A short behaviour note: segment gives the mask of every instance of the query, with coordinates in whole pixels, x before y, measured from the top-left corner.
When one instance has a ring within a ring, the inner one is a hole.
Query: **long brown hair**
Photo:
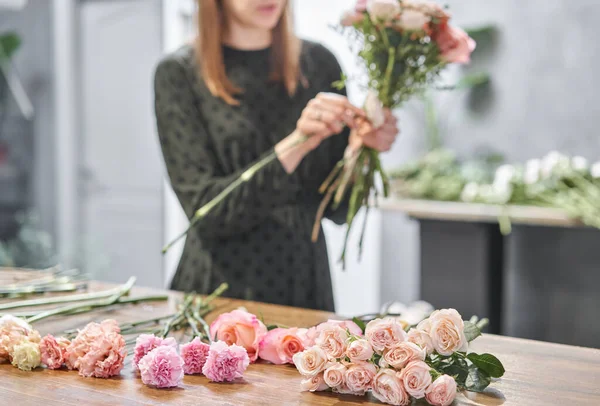
[[[234,105],[240,104],[234,96],[244,91],[230,81],[226,74],[222,46],[222,39],[226,28],[224,11],[221,0],[198,0],[198,14],[197,18],[198,32],[196,40],[196,56],[200,69],[200,73],[209,90],[214,96],[219,97],[229,104]],[[300,41],[293,32],[292,13],[291,1],[288,0],[281,17],[273,31],[270,78],[283,84],[290,96],[295,93],[301,76],[300,69]]]

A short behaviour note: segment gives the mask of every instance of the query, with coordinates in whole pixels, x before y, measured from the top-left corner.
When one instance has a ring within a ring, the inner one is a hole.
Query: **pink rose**
[[[174,347],[170,346],[160,346],[152,350],[141,359],[138,365],[141,375],[142,382],[147,385],[159,388],[165,388],[176,387],[182,382],[184,374],[183,369],[183,360]]]
[[[185,374],[191,375],[196,374],[201,374],[209,352],[210,345],[201,341],[200,338],[196,337],[190,342],[180,346],[180,352],[184,362],[183,370]]]
[[[326,322],[322,323],[317,326],[317,332],[320,332],[333,326],[338,326],[346,330],[352,335],[359,336],[363,335],[361,328],[357,324],[350,320],[338,320],[330,319]]]
[[[434,33],[433,38],[440,49],[442,59],[449,63],[456,63],[465,64],[470,62],[470,56],[476,47],[475,41],[466,34],[462,29],[444,23],[438,26],[438,30]]]
[[[304,350],[303,340],[299,336],[299,328],[293,328],[287,329],[277,328],[268,332],[260,343],[259,348],[260,358],[275,364],[287,364],[293,362],[293,355]]]
[[[9,315],[0,317],[0,363],[4,360],[10,360],[14,347],[26,339],[30,342],[39,343],[41,339],[39,333],[35,330],[26,322],[22,319]]]
[[[360,12],[354,11],[348,11],[343,14],[341,21],[341,25],[344,26],[348,27],[361,22],[364,18],[364,14]]]
[[[223,341],[228,345],[236,344],[246,349],[251,362],[255,362],[259,355],[259,346],[261,341],[267,333],[267,328],[256,316],[243,310],[238,309],[231,312],[222,314],[211,324],[210,328],[211,338],[216,337],[217,340]]]
[[[447,375],[442,375],[435,380],[428,388],[425,393],[426,400],[433,406],[448,406],[454,401],[457,391],[457,385],[455,380],[451,377]]]
[[[433,380],[430,373],[430,368],[424,361],[411,361],[401,372],[401,377],[403,381],[405,390],[412,396],[417,399],[421,399],[425,396],[425,392]]]
[[[364,339],[359,339],[352,342],[349,346],[347,350],[347,355],[352,362],[362,361],[366,361],[372,358],[374,352],[372,347],[368,340]]]
[[[400,4],[397,0],[368,0],[366,7],[372,20],[391,21],[397,17],[401,11]]]
[[[238,378],[242,378],[244,372],[249,365],[250,361],[247,351],[244,347],[234,344],[228,346],[226,342],[218,341],[211,344],[207,359],[202,370],[203,374],[209,379],[214,382],[231,382]]]
[[[382,367],[391,366],[396,369],[399,370],[405,367],[409,362],[418,360],[423,361],[425,360],[426,354],[425,350],[413,343],[409,342],[402,342],[385,350],[382,359]]]
[[[440,354],[446,356],[452,355],[455,351],[466,352],[468,348],[468,342],[464,333],[464,323],[459,313],[454,309],[435,310],[429,318],[430,326],[429,334],[431,338],[434,349]]]
[[[400,374],[392,369],[381,369],[375,377],[373,381],[372,390],[373,395],[380,401],[391,405],[406,406],[410,404],[410,398],[408,394],[405,390],[403,384]]]
[[[297,353],[293,356],[293,362],[300,374],[306,377],[312,377],[327,369],[328,359],[327,355],[325,352],[320,346],[313,346],[301,352]]]
[[[375,351],[381,352],[386,348],[401,342],[406,341],[407,336],[400,323],[392,318],[385,318],[383,319],[376,319],[369,322],[366,327],[365,334]]]
[[[176,349],[177,347],[177,343],[175,339],[171,337],[165,339],[157,337],[153,334],[142,334],[136,338],[136,343],[134,349],[134,354],[133,358],[132,363],[134,370],[137,370],[139,361],[148,353],[152,350],[158,347],[163,346],[170,346]]]
[[[418,345],[426,351],[427,355],[430,355],[434,351],[433,344],[430,337],[428,332],[419,329],[411,328],[408,333],[407,340]]]
[[[359,394],[363,394],[371,388],[372,382],[377,372],[377,368],[372,364],[367,362],[353,363],[348,367],[345,373],[345,383],[348,389],[354,393]]]
[[[345,385],[345,375],[347,368],[346,366],[340,363],[335,363],[326,369],[324,373],[324,379],[327,385],[332,388],[341,387],[339,386]]]
[[[359,12],[363,12],[366,11],[367,7],[367,1],[369,0],[357,0],[355,7],[355,11]]]
[[[329,357],[334,358],[341,358],[344,354],[347,347],[348,335],[346,331],[341,327],[335,325],[321,331],[316,340],[316,344],[322,348]]]
[[[415,31],[424,30],[426,25],[431,21],[431,17],[418,10],[404,9],[400,15],[397,21],[396,25],[400,27],[401,29],[409,31]]]
[[[47,335],[40,340],[41,362],[46,365],[50,369],[58,369],[63,366],[65,358],[66,349],[70,343],[70,341],[62,337],[57,339],[51,335]]]
[[[307,378],[301,381],[301,387],[303,391],[309,391],[313,392],[318,391],[323,391],[329,389],[328,385],[324,382],[323,373]]]

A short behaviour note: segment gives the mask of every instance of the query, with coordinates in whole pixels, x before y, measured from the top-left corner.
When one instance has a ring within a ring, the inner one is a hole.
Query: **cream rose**
[[[427,355],[430,355],[434,351],[433,344],[431,338],[427,332],[413,328],[408,331],[408,335],[407,339],[408,341],[418,345],[425,350]]]
[[[328,385],[325,383],[322,372],[312,377],[310,377],[301,381],[301,387],[303,391],[309,391],[313,392],[318,391],[323,391],[328,389]]]
[[[399,15],[401,9],[398,0],[369,0],[367,3],[367,10],[372,20],[392,21],[394,19]]]
[[[376,319],[369,322],[366,327],[365,331],[365,335],[375,351],[381,352],[386,348],[391,347],[401,342],[406,341],[407,335],[398,321],[392,318],[385,318],[383,319]]]
[[[347,367],[340,363],[335,363],[335,364],[326,369],[324,373],[324,379],[329,387],[334,388],[339,387],[345,384],[345,374]]]
[[[313,377],[326,369],[328,361],[327,354],[318,346],[313,346],[308,349],[293,355],[293,363],[301,374],[306,377]]]
[[[428,388],[425,393],[426,400],[433,406],[449,406],[455,399],[457,391],[457,385],[455,380],[451,377],[447,375],[442,375],[435,380]]]
[[[402,342],[385,350],[382,359],[382,367],[392,366],[394,368],[399,370],[405,367],[409,362],[418,360],[423,361],[425,360],[426,354],[425,350],[412,342]]]
[[[426,24],[427,24],[431,21],[431,17],[427,16],[423,12],[416,10],[406,9],[402,11],[396,24],[399,27],[404,30],[413,31],[424,30]]]
[[[322,348],[329,357],[334,358],[341,358],[344,354],[347,347],[348,335],[345,329],[336,325],[332,325],[322,330],[315,341],[316,345]]]
[[[351,364],[347,369],[345,373],[345,383],[348,389],[354,393],[359,394],[363,394],[371,388],[372,382],[377,372],[375,365],[367,362],[361,362],[359,363]]]
[[[430,373],[430,368],[424,361],[412,361],[402,370],[401,375],[405,389],[407,393],[417,399],[421,399],[425,396],[425,392],[433,380]]]
[[[364,339],[359,339],[352,342],[349,346],[346,354],[352,362],[363,361],[367,361],[373,356],[374,352],[372,347],[368,340]]]
[[[410,398],[404,387],[400,374],[392,369],[381,369],[375,377],[373,381],[372,390],[373,395],[380,401],[391,405],[406,406],[410,404]]]
[[[446,356],[452,355],[456,351],[466,352],[468,348],[468,344],[464,332],[464,323],[459,313],[454,309],[444,309],[433,312],[429,319],[430,323],[430,329],[429,334],[431,338],[434,349],[440,354]]]

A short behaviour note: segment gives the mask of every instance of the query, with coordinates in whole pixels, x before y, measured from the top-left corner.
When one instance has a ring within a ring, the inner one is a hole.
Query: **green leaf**
[[[355,316],[352,320],[361,330],[363,333],[364,335],[366,328],[366,326],[364,322],[360,319],[356,317]]]
[[[452,377],[456,380],[458,385],[464,387],[469,371],[469,367],[465,359],[454,355],[452,359],[447,360],[438,367],[440,371]]]
[[[505,370],[501,362],[494,355],[486,353],[480,355],[475,353],[471,353],[466,356],[471,362],[481,370],[485,372],[490,376],[494,378],[498,378],[504,375]]]
[[[19,36],[15,33],[11,33],[0,35],[0,60],[6,59],[10,59],[11,57],[21,45],[21,41]]]
[[[468,375],[465,382],[465,386],[466,390],[473,392],[480,392],[484,391],[491,382],[491,378],[487,373],[473,365],[471,365],[469,369]]]
[[[464,331],[467,341],[470,342],[472,341],[478,337],[482,334],[480,329],[474,324],[469,321],[465,321],[464,324]]]
[[[267,328],[268,331],[274,330],[275,329],[279,327],[276,325],[268,325]]]

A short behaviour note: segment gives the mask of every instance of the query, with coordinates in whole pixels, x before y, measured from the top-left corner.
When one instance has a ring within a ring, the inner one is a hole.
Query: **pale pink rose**
[[[334,358],[339,358],[343,356],[347,348],[348,334],[343,328],[335,325],[322,330],[316,340],[316,344],[322,348],[329,357]]]
[[[407,393],[417,399],[423,398],[427,389],[432,382],[432,378],[430,372],[430,368],[424,361],[411,361],[401,372],[401,378]]]
[[[309,392],[323,391],[329,389],[328,385],[324,382],[323,373],[301,380],[301,387],[303,391],[311,391]]]
[[[395,24],[403,30],[414,31],[424,30],[426,25],[431,21],[431,17],[418,10],[404,9]]]
[[[382,352],[386,347],[391,347],[401,342],[406,341],[407,335],[398,321],[392,318],[386,318],[382,319],[376,319],[369,322],[366,327],[365,334],[375,351]]]
[[[317,326],[317,332],[324,331],[322,330],[328,329],[333,326],[338,326],[346,330],[352,335],[359,336],[363,335],[361,328],[354,322],[350,320],[339,320],[329,319],[328,321],[321,324]]]
[[[352,362],[363,361],[369,360],[373,356],[374,352],[373,348],[367,339],[359,339],[352,342],[348,347],[346,356],[347,355]]]
[[[346,370],[344,380],[348,389],[354,393],[363,394],[371,388],[373,380],[377,372],[377,368],[372,363],[366,362],[358,362],[350,365]]]
[[[251,362],[255,362],[258,358],[259,354],[259,345],[264,336],[267,334],[267,328],[256,316],[243,310],[238,309],[231,312],[222,314],[211,324],[210,329],[211,338],[223,341],[228,345],[236,344],[246,349]]]
[[[184,361],[178,353],[176,349],[171,346],[159,346],[149,352],[142,358],[138,364],[141,376],[142,382],[147,385],[159,388],[168,388],[178,386],[182,381],[184,376],[183,367]]]
[[[466,64],[470,62],[470,56],[476,47],[475,41],[471,38],[460,28],[445,23],[438,26],[438,30],[434,32],[433,39],[437,43],[441,53],[441,57],[445,62],[453,63]]]
[[[464,322],[458,312],[454,309],[435,310],[429,318],[430,324],[430,329],[429,334],[431,338],[434,349],[440,354],[446,356],[452,355],[455,351],[466,352],[468,348],[468,342],[464,333]]]
[[[324,379],[327,385],[332,388],[341,387],[339,386],[345,385],[345,374],[347,367],[340,363],[335,363],[326,369],[324,373]]]
[[[432,342],[428,332],[419,329],[411,328],[408,332],[407,340],[418,345],[426,351],[427,355],[432,354],[434,350]]]
[[[110,332],[93,342],[89,350],[79,361],[79,375],[86,377],[107,378],[118,375],[124,366],[124,360],[127,354],[125,347],[125,341],[122,335],[116,332]]]
[[[315,326],[308,329],[299,329],[298,334],[299,337],[302,341],[304,348],[308,348],[313,346],[315,345],[315,341],[319,334],[317,330],[318,326]]]
[[[434,406],[449,406],[455,399],[457,391],[457,385],[455,379],[447,375],[442,375],[435,380],[428,388],[425,393],[425,397],[428,402],[429,403]]]
[[[202,371],[205,376],[210,380],[214,382],[230,382],[243,377],[243,374],[249,365],[250,361],[247,351],[244,347],[235,344],[229,345],[222,341],[218,341],[211,344],[208,356]]]
[[[363,12],[366,11],[367,7],[367,1],[369,0],[357,0],[356,4],[355,5],[355,11],[359,12]]]
[[[348,27],[361,22],[364,18],[364,14],[360,12],[354,11],[348,11],[343,14],[341,21],[341,25],[344,26]]]
[[[275,364],[287,364],[293,362],[293,355],[304,350],[303,340],[299,335],[299,328],[293,328],[287,329],[277,328],[268,332],[266,336],[262,340],[259,347],[260,358]]]
[[[196,337],[190,342],[180,346],[180,353],[184,363],[183,369],[185,374],[191,375],[196,374],[201,374],[209,352],[210,345],[201,341],[200,338]]]
[[[293,362],[300,374],[306,377],[312,377],[327,369],[328,359],[327,355],[325,352],[320,346],[313,346],[301,352],[297,353],[293,356]]]
[[[400,374],[392,369],[386,369],[380,369],[373,381],[372,390],[373,395],[380,401],[391,405],[402,406],[407,406],[410,402],[410,398],[404,387]]]
[[[66,350],[70,343],[70,341],[65,338],[61,337],[57,339],[51,335],[47,335],[40,340],[41,362],[46,365],[50,369],[58,369],[62,367],[64,363]]]
[[[372,20],[377,21],[379,20],[384,21],[391,21],[395,19],[399,14],[401,9],[398,0],[368,0],[367,3],[366,8]]]
[[[177,343],[175,339],[171,337],[165,339],[158,337],[153,334],[142,334],[136,338],[136,343],[134,349],[134,353],[132,363],[133,369],[137,371],[139,361],[148,353],[152,350],[160,346],[170,346],[177,349]]]
[[[426,351],[414,343],[408,342],[402,342],[389,348],[384,351],[382,361],[382,367],[391,366],[396,369],[399,370],[405,367],[409,362],[419,360],[424,362],[426,355]]]
[[[35,330],[26,322],[22,319],[9,315],[0,317],[0,362],[6,360],[10,361],[14,346],[20,344],[23,340],[28,339],[30,342],[39,343],[41,339],[39,333]]]

